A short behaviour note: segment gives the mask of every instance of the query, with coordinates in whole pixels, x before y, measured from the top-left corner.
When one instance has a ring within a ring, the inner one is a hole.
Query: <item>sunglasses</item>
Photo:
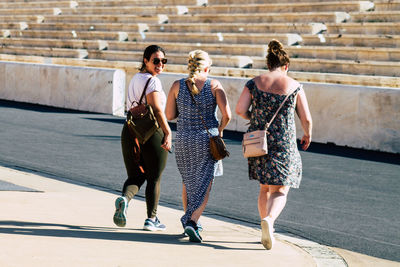
[[[153,60],[153,64],[156,65],[157,65],[161,62],[162,64],[166,64],[167,63],[167,59],[165,58],[159,59],[161,58],[154,58]]]

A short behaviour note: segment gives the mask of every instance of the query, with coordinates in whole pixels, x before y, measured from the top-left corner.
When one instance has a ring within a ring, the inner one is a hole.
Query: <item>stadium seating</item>
[[[144,47],[156,43],[165,48],[169,62],[166,71],[186,73],[187,52],[197,48],[208,50],[213,60],[212,74],[239,77],[251,77],[266,70],[265,61],[267,45],[271,39],[278,39],[285,45],[291,57],[290,75],[301,81],[392,87],[400,87],[400,0],[350,1],[284,0],[276,2],[259,0],[101,0],[59,1],[51,0],[0,0],[0,60],[12,60],[26,62],[51,62],[55,64],[65,64],[100,67],[119,67],[125,69],[129,75],[133,74],[140,63]]]

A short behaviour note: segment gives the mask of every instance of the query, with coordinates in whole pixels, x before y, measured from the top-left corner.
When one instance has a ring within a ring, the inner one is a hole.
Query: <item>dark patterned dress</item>
[[[208,187],[214,176],[214,172],[217,166],[217,161],[211,157],[209,145],[209,137],[200,118],[198,111],[192,100],[184,79],[180,79],[180,85],[179,92],[176,100],[178,113],[175,152],[177,165],[187,192],[187,209],[181,220],[183,227],[191,217],[193,212],[200,207],[204,200]],[[218,135],[218,123],[216,115],[216,109],[217,107],[216,100],[212,93],[210,84],[211,80],[207,79],[202,89],[198,95],[193,95],[209,131],[214,136]]]
[[[249,174],[249,180],[258,180],[261,184],[276,185],[283,185],[298,188],[300,184],[302,176],[302,164],[300,154],[297,148],[296,138],[295,115],[296,96],[301,87],[299,87],[290,95],[270,126],[268,132],[268,154],[264,156],[248,158]],[[271,118],[284,100],[287,95],[282,95],[266,92],[259,90],[253,80],[249,80],[246,85],[252,96],[251,107],[252,105],[250,124],[247,132],[264,129],[265,125]]]

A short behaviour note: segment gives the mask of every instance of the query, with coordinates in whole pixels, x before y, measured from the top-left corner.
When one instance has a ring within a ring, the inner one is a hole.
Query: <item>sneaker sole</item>
[[[123,202],[124,201],[119,198],[117,198],[115,202],[116,211],[115,212],[113,218],[114,224],[120,227],[124,227],[126,224],[126,217],[125,213],[126,209],[124,206]]]
[[[152,226],[145,226],[144,225],[143,230],[150,231],[164,231],[167,229],[165,228],[159,228]]]
[[[185,226],[185,231],[184,233],[189,236],[189,240],[192,242],[200,243],[202,242],[202,238],[198,235],[193,227],[187,226],[186,228]]]
[[[266,249],[268,250],[272,249],[272,237],[273,239],[272,233],[270,233],[269,229],[269,225],[267,221],[263,220],[261,221],[262,235],[261,242]]]

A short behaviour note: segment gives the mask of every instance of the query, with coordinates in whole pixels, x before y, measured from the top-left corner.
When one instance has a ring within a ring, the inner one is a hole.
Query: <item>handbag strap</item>
[[[271,119],[266,125],[265,130],[268,130],[269,127],[277,115],[278,113],[281,109],[289,97],[291,95],[297,90],[295,89],[294,91],[289,94],[287,94],[283,102],[282,102],[277,110]]]
[[[134,100],[131,102],[131,107],[135,101],[136,102],[140,105],[141,104],[142,104],[143,97],[145,96],[145,93],[149,83],[152,77],[150,77],[147,81],[144,88],[140,98],[139,102],[138,102]]]
[[[196,107],[196,109],[203,124],[203,125],[207,132],[209,137],[211,137],[212,136],[208,129],[208,127],[207,127],[203,117],[200,112],[199,109],[199,108],[196,101],[195,100],[191,90],[190,89],[188,84],[186,81],[186,85],[188,89],[190,95],[193,102]]]

